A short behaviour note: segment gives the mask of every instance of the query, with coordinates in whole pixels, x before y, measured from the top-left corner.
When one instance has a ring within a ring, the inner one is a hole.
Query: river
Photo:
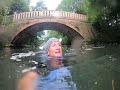
[[[83,47],[82,49],[75,51],[77,50],[71,49],[64,49],[64,56],[65,60],[64,62],[65,66],[72,66],[72,72],[71,70],[73,81],[76,83],[77,87],[78,90],[120,90],[120,46],[118,45],[113,46],[115,45],[108,46],[106,45],[107,46],[93,47],[86,47],[88,48]],[[16,90],[16,86],[18,78],[21,76],[24,71],[31,69],[32,66],[34,61],[38,61],[41,59],[41,55],[42,51],[40,52],[38,51],[41,51],[37,48],[33,49],[26,48],[20,49],[6,48],[4,48],[0,50],[0,90]],[[37,52],[38,52],[40,53],[36,53]]]

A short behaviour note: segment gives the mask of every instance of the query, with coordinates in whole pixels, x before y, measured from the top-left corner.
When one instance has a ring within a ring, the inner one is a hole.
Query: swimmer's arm
[[[26,73],[18,80],[17,89],[18,90],[35,90],[35,85],[36,87],[35,83],[36,84],[35,82],[38,77],[38,74],[37,73],[33,71],[30,71]]]

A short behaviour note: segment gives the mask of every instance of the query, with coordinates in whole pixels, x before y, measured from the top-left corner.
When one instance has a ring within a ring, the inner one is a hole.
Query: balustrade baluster
[[[52,16],[55,16],[55,11],[53,11]]]
[[[31,12],[29,12],[29,15],[31,19]]]
[[[33,12],[35,11],[31,12],[31,18],[34,17],[34,13]]]
[[[20,19],[20,15],[18,13],[17,16],[17,20]]]
[[[27,11],[25,14],[25,18],[27,19],[28,18],[27,15]]]
[[[39,12],[37,10],[36,14],[37,18],[39,15],[38,14]]]
[[[77,19],[79,19],[79,14],[77,14]]]
[[[64,14],[62,11],[62,16],[63,18]]]
[[[82,22],[84,19],[84,15],[80,15],[82,16]]]
[[[49,18],[51,15],[51,11],[49,11]]]
[[[25,13],[24,16],[25,14],[24,18],[26,19],[27,18],[26,11]]]
[[[65,17],[65,13],[63,11],[63,16],[61,17]]]
[[[41,17],[43,17],[44,16],[44,12],[42,10],[41,12]]]
[[[33,16],[31,17],[35,17],[35,11],[33,11],[32,14]]]
[[[16,15],[14,13],[13,18],[13,20],[16,20]],[[6,17],[2,18],[5,19],[5,18]]]
[[[33,11],[32,13],[33,17],[32,15],[33,18],[36,17],[36,11]]]
[[[50,18],[50,12],[52,11],[48,11],[48,15]]]
[[[17,14],[16,13],[14,20],[15,20],[19,19]]]
[[[61,17],[61,14],[59,10],[58,13],[59,17]]]
[[[79,20],[81,17],[81,15],[77,14],[78,16],[79,17],[75,18]]]
[[[47,17],[47,11],[45,11],[45,17]]]
[[[46,16],[49,16],[49,11],[46,11]]]
[[[29,18],[29,12],[27,12],[27,18]]]
[[[34,17],[34,13],[33,12],[35,11],[31,12],[31,18]]]
[[[66,17],[67,19],[67,14],[68,14],[66,11]]]
[[[21,13],[21,20],[23,17],[23,13]]]
[[[15,13],[13,16],[13,20],[16,20],[17,19],[17,15]]]
[[[70,18],[70,13],[68,13],[68,18]]]
[[[21,12],[20,14],[20,20],[21,18]]]
[[[37,17],[37,11],[34,12],[34,17]]]
[[[41,11],[38,11],[38,15],[40,18],[41,14]]]

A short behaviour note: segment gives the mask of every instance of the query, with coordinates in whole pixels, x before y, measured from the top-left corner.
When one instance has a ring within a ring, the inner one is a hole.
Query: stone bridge
[[[88,24],[86,15],[74,13],[68,12],[48,10],[43,10],[45,11],[36,11],[20,13],[14,13],[13,18],[14,22],[18,24],[19,26],[15,35],[16,36],[13,36],[12,44],[20,45],[19,44],[25,43],[26,40],[28,40],[28,38],[32,38],[32,37],[36,36],[37,32],[39,32],[45,30],[54,30],[63,33],[65,35],[66,35],[72,39],[76,39],[74,38],[78,37],[87,41],[93,38],[93,30],[89,23]]]

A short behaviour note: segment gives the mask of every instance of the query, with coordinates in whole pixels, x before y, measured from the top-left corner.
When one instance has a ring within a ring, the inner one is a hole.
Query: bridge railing
[[[20,14],[16,13],[13,15],[13,19],[14,21],[23,19],[27,19],[40,18],[50,17],[61,18],[70,19],[74,19],[82,21],[86,21],[87,20],[86,15],[74,13],[61,11],[45,10],[43,11],[34,11],[30,12],[18,13]]]

